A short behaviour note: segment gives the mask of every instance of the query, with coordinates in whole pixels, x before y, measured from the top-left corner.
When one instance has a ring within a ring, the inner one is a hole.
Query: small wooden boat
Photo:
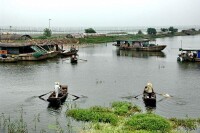
[[[78,61],[78,57],[77,59],[76,55],[72,55],[70,58],[70,62],[76,64]]]
[[[153,92],[151,95],[151,98],[148,93],[144,91],[143,94],[143,100],[146,107],[156,107],[156,93]]]
[[[64,57],[69,57],[73,55],[77,55],[78,51],[77,49],[73,48],[72,48],[68,51],[64,50],[61,52],[60,53],[61,56]]]
[[[47,100],[50,104],[49,106],[55,106],[55,107],[59,106],[63,103],[64,103],[68,95],[68,89],[67,85],[61,85],[60,93],[59,94],[57,98],[56,99],[55,95],[56,97],[55,92],[51,93]]]

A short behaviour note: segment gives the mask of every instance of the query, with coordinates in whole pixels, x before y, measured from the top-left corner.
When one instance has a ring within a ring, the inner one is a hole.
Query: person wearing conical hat
[[[60,87],[59,82],[55,82],[54,91],[55,89],[56,98],[57,98],[59,93]]]
[[[148,93],[149,97],[151,98],[152,93],[154,93],[152,82],[151,84],[149,81],[145,87],[144,92]]]

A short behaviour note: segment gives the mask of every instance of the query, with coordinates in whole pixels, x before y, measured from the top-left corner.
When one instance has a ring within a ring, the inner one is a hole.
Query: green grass
[[[131,115],[131,114],[136,112],[140,112],[141,110],[139,107],[135,106],[132,105],[132,103],[124,101],[120,102],[114,102],[112,103],[112,107],[114,111],[114,113],[117,115],[124,116],[127,115],[125,116],[130,115]]]
[[[112,113],[108,112],[94,111],[96,110],[88,109],[72,109],[74,110],[69,110],[67,113],[67,115],[72,117],[78,121],[84,121],[89,122],[87,121],[96,122],[100,122],[109,123],[113,125],[116,125],[118,120],[117,116]]]
[[[169,132],[171,130],[171,126],[169,121],[162,117],[154,114],[148,113],[144,114],[137,114],[131,117],[125,124],[129,128],[135,130],[143,130],[159,132]]]
[[[186,129],[187,130],[193,130],[197,129],[197,128],[200,123],[199,118],[197,119],[188,118],[184,119],[171,118],[169,119],[172,123],[174,128],[182,127]]]

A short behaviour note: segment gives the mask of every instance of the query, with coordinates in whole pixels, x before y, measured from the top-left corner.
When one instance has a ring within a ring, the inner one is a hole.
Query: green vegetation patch
[[[200,119],[196,119],[188,118],[184,119],[170,118],[169,120],[173,123],[173,127],[175,128],[182,127],[186,129],[187,130],[193,130],[197,129],[198,125],[199,123],[200,125],[200,120],[199,122]]]
[[[112,105],[113,110],[114,108],[114,113],[121,116],[125,115],[129,115],[135,112],[139,112],[142,110],[137,106],[133,106],[132,103],[124,101],[120,102],[113,102]]]
[[[167,132],[171,130],[171,126],[169,121],[162,117],[154,114],[146,113],[148,114],[137,114],[131,117],[125,124],[129,128],[135,130],[143,130],[161,132]]]
[[[84,121],[88,122],[89,121],[96,122],[100,122],[109,123],[113,125],[116,125],[118,120],[117,116],[115,114],[107,112],[96,111],[92,109],[71,109],[73,110],[69,110],[67,113],[68,116],[70,116],[79,121]]]

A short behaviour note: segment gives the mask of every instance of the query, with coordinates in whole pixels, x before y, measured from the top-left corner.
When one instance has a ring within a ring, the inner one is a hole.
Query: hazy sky
[[[126,27],[133,26],[179,26],[177,25],[185,26],[189,25],[196,26],[200,26],[200,0],[0,0],[0,26],[19,26],[44,27],[48,27],[50,18],[51,27],[96,27],[101,26],[105,27],[110,26],[115,27],[128,26]]]

